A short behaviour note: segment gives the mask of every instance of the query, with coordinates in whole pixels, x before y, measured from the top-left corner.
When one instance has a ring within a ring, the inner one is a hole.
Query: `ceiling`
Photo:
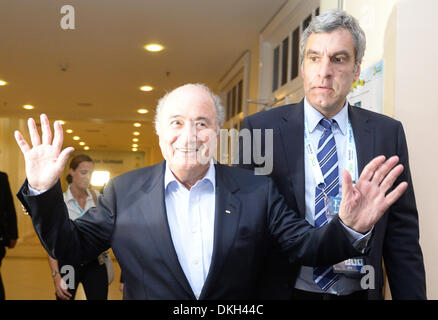
[[[140,131],[139,151],[157,143],[152,126],[156,101],[167,91],[185,83],[201,82],[216,90],[219,81],[244,52],[256,44],[261,31],[286,1],[280,0],[79,0],[62,1],[56,0],[34,1],[12,0],[0,0],[0,79],[9,83],[0,87],[0,117],[37,118],[40,113],[46,113],[51,120],[60,119],[66,121],[65,128],[70,128],[93,150],[130,151],[134,130]],[[64,4],[73,5],[75,16],[75,30],[63,30],[59,24],[64,15],[60,11]],[[150,53],[143,49],[144,44],[157,42],[166,46],[162,53]],[[153,86],[153,92],[140,92],[139,87],[146,84]],[[150,112],[141,116],[135,110],[145,106]],[[67,134],[65,144],[80,147]],[[32,104],[36,108],[30,111],[22,109],[25,104]],[[141,128],[133,128],[133,122],[143,123]]]

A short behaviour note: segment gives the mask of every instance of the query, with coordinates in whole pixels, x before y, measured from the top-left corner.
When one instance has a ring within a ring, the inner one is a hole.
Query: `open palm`
[[[402,165],[398,164],[399,158],[396,156],[392,157],[385,161],[385,156],[380,156],[373,159],[364,169],[355,186],[353,186],[352,180],[350,174],[345,170],[342,171],[343,177],[342,199],[339,216],[344,224],[357,231],[363,233],[367,232],[383,215],[388,208],[404,193],[407,187],[407,182],[402,182],[394,188],[391,192],[387,193],[404,169]]]
[[[61,151],[63,142],[63,132],[62,125],[57,121],[54,122],[54,137],[52,142],[52,134],[47,116],[42,113],[41,118],[41,129],[42,133],[41,140],[35,122],[31,117],[28,121],[28,125],[30,137],[32,144],[32,149],[19,131],[15,131],[15,138],[24,156],[26,175],[30,186],[39,191],[43,191],[52,187],[60,177],[63,171],[67,161],[74,148],[68,147]]]

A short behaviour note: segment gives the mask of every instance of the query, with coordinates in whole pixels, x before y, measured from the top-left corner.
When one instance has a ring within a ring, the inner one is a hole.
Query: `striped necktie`
[[[315,190],[315,227],[318,228],[326,224],[328,220],[326,215],[327,205],[324,194],[329,197],[336,197],[339,192],[339,177],[338,160],[334,136],[332,130],[332,125],[336,122],[333,120],[328,120],[324,118],[320,121],[320,125],[324,128],[324,132],[321,137],[318,144],[317,157],[325,183],[322,185],[318,185]],[[318,267],[313,269],[313,279],[320,288],[325,291],[334,283],[338,280],[338,275],[333,272],[333,266],[327,267]]]

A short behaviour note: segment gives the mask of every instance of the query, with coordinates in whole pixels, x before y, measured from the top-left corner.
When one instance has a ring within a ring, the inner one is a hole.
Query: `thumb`
[[[72,147],[68,147],[63,150],[62,151],[58,157],[57,161],[56,162],[57,166],[61,169],[61,172],[65,167],[67,162],[72,152],[74,152],[75,149]]]
[[[347,199],[353,192],[353,182],[350,174],[347,170],[343,169],[342,172],[342,199]]]

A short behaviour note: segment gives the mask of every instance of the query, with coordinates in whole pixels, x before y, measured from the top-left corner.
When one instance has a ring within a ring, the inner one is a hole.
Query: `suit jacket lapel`
[[[164,193],[164,181],[165,163],[164,161],[159,165],[157,166],[155,174],[152,174],[152,181],[148,181],[143,187],[140,205],[140,209],[142,212],[146,221],[150,234],[155,241],[156,248],[159,250],[162,257],[171,271],[174,277],[188,294],[194,299],[194,295],[190,285],[179,262],[172,240],[168,223],[166,209]]]
[[[209,271],[200,296],[201,300],[208,296],[210,291],[213,287],[216,277],[219,273],[224,262],[227,258],[228,253],[234,241],[238,227],[241,213],[240,210],[240,201],[234,193],[239,189],[237,185],[221,164],[215,165],[216,173],[216,189],[215,210],[214,233],[214,240],[212,258]]]
[[[280,130],[283,147],[283,152],[286,156],[288,169],[292,178],[293,187],[300,215],[303,217],[305,216],[305,194],[304,149],[304,99],[298,105],[289,108],[288,112],[283,115],[284,122],[280,125]],[[281,156],[281,153],[277,151],[274,155]]]
[[[355,141],[357,157],[358,167],[359,171],[358,173],[359,177],[363,169],[366,164],[373,159],[374,155],[374,132],[372,129],[367,116],[355,109],[356,107],[352,107],[350,104],[348,108],[349,117],[353,130]]]

